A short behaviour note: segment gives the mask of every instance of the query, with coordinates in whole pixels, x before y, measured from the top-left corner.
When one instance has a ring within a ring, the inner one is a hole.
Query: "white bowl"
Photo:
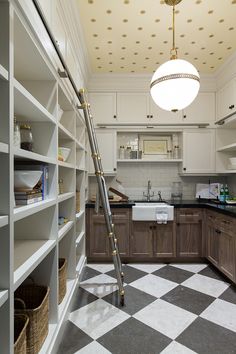
[[[71,150],[70,148],[60,147],[59,148],[59,157],[60,155],[63,159],[63,161],[66,161],[68,158],[71,151]]]
[[[21,170],[18,170],[14,171],[14,188],[17,189],[33,189],[33,188],[38,182],[41,177],[42,173],[42,171],[37,171]]]
[[[236,165],[236,157],[232,157],[230,158],[229,159],[231,165]]]

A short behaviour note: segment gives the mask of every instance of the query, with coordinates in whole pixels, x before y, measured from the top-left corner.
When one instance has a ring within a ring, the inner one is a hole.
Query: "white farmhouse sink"
[[[166,213],[167,215],[167,220],[170,221],[174,219],[174,206],[171,206],[166,203],[135,203],[135,204],[132,208],[132,220],[141,221],[157,221],[158,217],[161,213]]]

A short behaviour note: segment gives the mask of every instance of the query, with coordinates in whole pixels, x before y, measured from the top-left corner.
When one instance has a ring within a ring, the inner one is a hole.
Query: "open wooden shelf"
[[[43,163],[54,164],[56,164],[56,159],[49,157],[33,152],[18,148],[15,147],[14,150],[14,157],[17,159],[25,159],[39,161]]]
[[[14,243],[14,291],[19,286],[40,263],[55,246],[57,241],[53,240],[15,240]]]
[[[69,192],[65,193],[58,195],[58,201],[61,202],[62,202],[75,196],[75,192]]]

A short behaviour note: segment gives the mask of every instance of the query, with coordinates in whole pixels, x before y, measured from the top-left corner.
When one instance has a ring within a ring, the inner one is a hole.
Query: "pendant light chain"
[[[175,5],[173,5],[173,9],[172,24],[172,32],[173,36],[172,43],[172,48],[170,52],[171,56],[171,59],[177,59],[177,50],[175,46]]]

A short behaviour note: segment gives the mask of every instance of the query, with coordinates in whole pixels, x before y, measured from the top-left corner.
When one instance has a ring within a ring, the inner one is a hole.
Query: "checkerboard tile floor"
[[[125,307],[120,307],[114,269],[112,264],[88,264],[84,272],[82,281],[74,296],[71,310],[57,354],[155,354],[159,353],[164,354],[236,354],[236,287],[232,286],[217,270],[206,264],[130,264],[124,266],[125,280]]]

